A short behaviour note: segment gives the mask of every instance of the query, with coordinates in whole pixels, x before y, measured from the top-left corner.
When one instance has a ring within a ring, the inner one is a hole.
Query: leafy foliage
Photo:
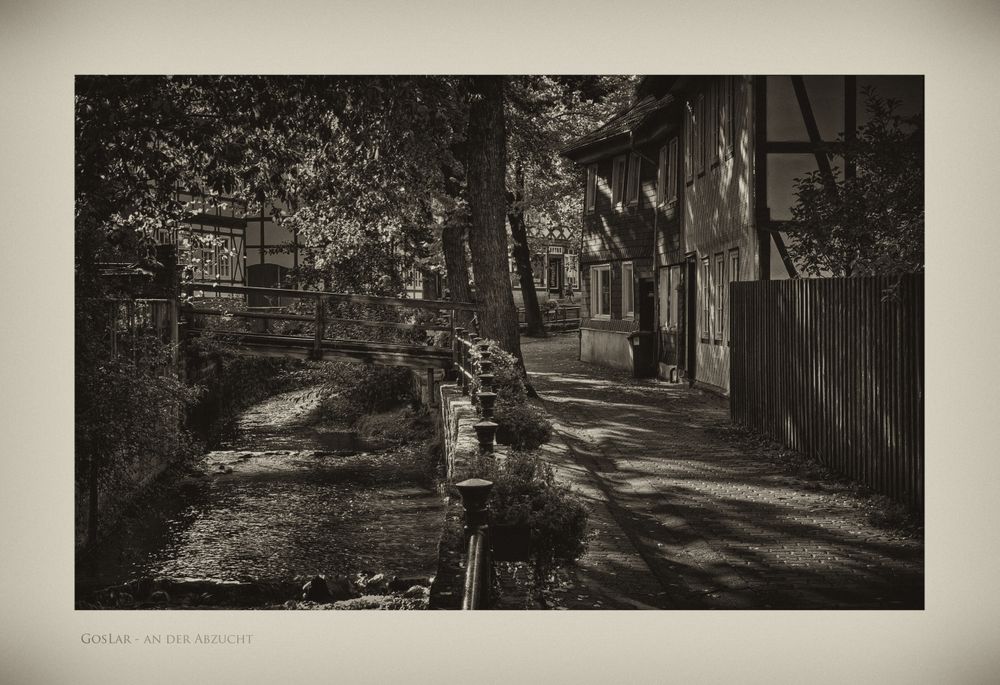
[[[408,368],[382,367],[364,364],[341,363],[330,365],[332,372],[324,388],[317,418],[320,422],[355,424],[366,415],[387,412],[413,400],[412,376]]]
[[[552,434],[552,425],[543,411],[528,403],[515,403],[497,401],[494,418],[498,425],[497,441],[503,444],[508,444],[515,449],[524,450],[532,450],[549,441]]]
[[[532,557],[538,577],[545,577],[553,567],[576,560],[585,550],[588,515],[587,508],[571,490],[557,482],[551,468],[537,454],[516,451],[500,464],[488,457],[480,458],[474,466],[474,475],[494,482],[489,502],[492,524],[527,526],[530,532]]]
[[[810,275],[854,276],[918,272],[924,269],[924,162],[922,117],[901,117],[896,112],[899,102],[880,98],[871,88],[864,90],[866,108],[870,116],[869,122],[859,128],[855,141],[841,139],[845,161],[855,163],[857,171],[856,178],[845,178],[834,168],[833,179],[825,179],[819,170],[796,179],[795,190],[798,202],[792,209],[793,220],[788,230],[795,236],[788,250],[797,265]]]

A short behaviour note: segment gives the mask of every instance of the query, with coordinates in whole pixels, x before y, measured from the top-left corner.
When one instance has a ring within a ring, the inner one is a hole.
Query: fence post
[[[325,305],[323,295],[319,294],[316,299],[315,318],[315,327],[313,353],[313,358],[317,360],[322,359],[322,341],[324,336],[325,322]]]

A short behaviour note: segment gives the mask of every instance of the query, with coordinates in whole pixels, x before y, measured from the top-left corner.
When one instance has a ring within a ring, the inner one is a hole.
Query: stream
[[[100,544],[77,561],[77,606],[112,605],[139,605],[158,588],[166,591],[153,598],[160,603],[191,605],[219,603],[229,608],[263,608],[301,599],[303,581],[315,576],[358,578],[362,588],[367,577],[399,578],[402,585],[428,586],[437,569],[438,542],[444,519],[444,498],[426,482],[427,442],[390,446],[367,444],[348,430],[319,430],[305,422],[320,398],[317,387],[278,394],[244,411],[237,419],[233,435],[217,449],[204,455],[188,473],[170,475]]]

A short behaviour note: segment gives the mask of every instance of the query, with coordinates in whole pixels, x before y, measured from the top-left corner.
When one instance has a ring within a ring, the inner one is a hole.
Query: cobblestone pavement
[[[563,608],[809,608],[923,608],[923,537],[875,527],[865,513],[871,502],[841,481],[820,477],[772,457],[745,440],[734,439],[724,399],[685,386],[631,378],[625,373],[577,361],[578,337],[573,333],[540,340],[522,339],[523,353],[532,383],[554,420],[557,440],[548,446],[547,455],[562,479],[569,481],[590,504],[593,535],[587,554],[563,574],[563,585],[551,602]]]

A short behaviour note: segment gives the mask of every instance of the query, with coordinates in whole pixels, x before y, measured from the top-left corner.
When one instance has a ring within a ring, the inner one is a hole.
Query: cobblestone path
[[[591,505],[593,536],[587,554],[565,574],[553,603],[564,608],[804,608],[923,608],[923,538],[869,524],[863,497],[840,481],[818,479],[732,438],[725,400],[685,386],[630,378],[628,374],[576,361],[578,337],[571,334],[521,342],[531,381],[555,423],[557,440],[545,451],[560,477],[570,482]]]

